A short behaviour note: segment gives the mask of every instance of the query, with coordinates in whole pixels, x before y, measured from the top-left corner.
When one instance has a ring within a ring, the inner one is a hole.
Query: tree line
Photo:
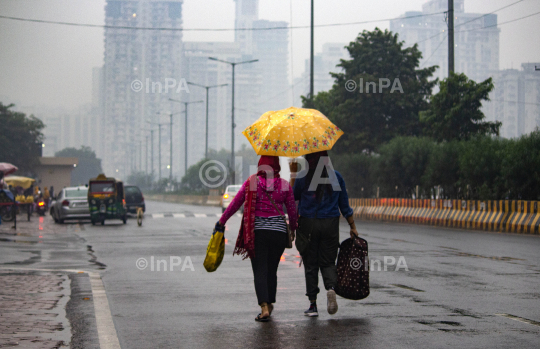
[[[396,197],[409,198],[417,196],[428,198],[435,197],[477,199],[540,199],[540,130],[514,140],[501,139],[498,134],[502,123],[486,121],[481,109],[483,102],[488,100],[494,86],[491,78],[481,82],[472,81],[464,74],[451,73],[448,78],[441,80],[431,78],[438,66],[420,67],[421,54],[416,44],[406,48],[396,33],[376,29],[372,31],[364,31],[346,47],[351,59],[342,59],[336,69],[341,71],[331,74],[335,81],[331,90],[317,93],[313,98],[303,97],[303,106],[318,109],[345,132],[330,153],[335,168],[342,173],[348,183],[349,197]],[[388,81],[399,81],[399,88],[388,88]],[[365,88],[358,88],[359,84],[365,84]]]

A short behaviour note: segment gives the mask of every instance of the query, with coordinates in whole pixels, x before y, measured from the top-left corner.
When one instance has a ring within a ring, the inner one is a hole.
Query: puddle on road
[[[33,244],[37,244],[40,242],[38,241],[34,241],[20,240],[5,238],[0,238],[0,242],[11,242],[18,243]]]

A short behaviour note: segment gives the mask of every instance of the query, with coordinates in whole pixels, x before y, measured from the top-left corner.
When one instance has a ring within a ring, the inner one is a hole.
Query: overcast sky
[[[72,109],[91,101],[91,68],[103,65],[103,28],[86,28],[14,21],[0,18],[0,101],[4,103],[17,103],[21,108],[42,105]],[[103,24],[105,0],[0,0],[0,15],[68,22]],[[315,24],[353,22],[397,17],[408,11],[420,11],[425,0],[380,0],[376,1],[358,0],[335,0],[331,1],[315,0]],[[540,62],[540,14],[523,20],[501,26],[500,45],[500,68],[519,68],[522,62]],[[234,28],[234,0],[184,0],[183,19],[185,28]],[[292,1],[293,26],[309,25],[311,0],[260,0],[260,19],[290,21]],[[317,53],[325,42],[351,42],[363,29],[389,28],[388,20],[378,23],[315,29],[315,49]],[[295,29],[293,33],[293,70],[296,77],[304,71],[304,61],[309,55],[309,29]],[[528,15],[540,11],[540,0],[527,0],[497,13],[499,23]],[[465,0],[465,12],[487,13],[512,3],[517,0]],[[233,33],[211,33],[185,32],[184,41],[233,41]]]

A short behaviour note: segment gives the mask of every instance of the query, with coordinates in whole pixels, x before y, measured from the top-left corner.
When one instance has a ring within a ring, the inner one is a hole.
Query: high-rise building
[[[348,59],[349,55],[344,43],[324,43],[322,52],[321,52],[314,55],[314,92],[315,94],[322,91],[327,91],[331,89],[334,83],[334,79],[331,75],[331,73],[338,73],[343,70],[337,66],[340,62],[341,59]],[[306,96],[309,94],[310,86],[310,60],[306,58],[304,72],[301,77],[296,79],[294,82],[294,87],[295,95],[294,106],[298,107],[302,106],[301,96]]]
[[[480,82],[490,77],[499,70],[499,36],[500,30],[497,26],[497,14],[466,13],[464,6],[464,0],[454,0],[454,40],[455,72],[464,73],[472,80]],[[421,17],[407,18],[399,18],[390,21],[390,30],[399,34],[399,40],[405,42],[405,47],[412,47],[416,42],[423,56],[420,62],[420,68],[435,65],[440,66],[433,76],[442,79],[448,77],[448,44],[447,37],[448,29],[443,12],[448,10],[448,0],[431,0],[424,4],[421,11],[406,12],[402,17],[429,15]]]
[[[494,89],[490,95],[491,102],[485,103],[486,114],[489,121],[501,121],[502,125],[500,131],[500,135],[505,138],[514,138],[531,132],[540,126],[540,73],[535,70],[535,65],[540,67],[540,63],[527,63],[522,65],[522,70],[512,69],[505,69],[494,75]]]
[[[181,31],[167,30],[146,30],[120,29],[108,27],[105,30],[105,48],[103,74],[104,97],[101,127],[104,135],[102,155],[103,159],[103,167],[106,174],[125,178],[135,168],[139,141],[148,134],[141,131],[152,127],[157,131],[157,126],[146,123],[148,121],[156,123],[160,122],[165,123],[170,121],[162,115],[170,106],[169,98],[180,99],[183,91],[177,89],[181,81],[182,36]],[[164,28],[182,28],[182,0],[171,0],[167,1],[153,0],[121,1],[107,0],[105,8],[105,25],[110,26]],[[155,149],[161,141],[161,170],[157,167],[160,163],[159,159],[155,159],[153,173],[161,173],[163,178],[168,176],[169,143],[170,139],[167,126],[162,126],[161,140],[158,140],[158,131],[154,132]],[[173,144],[177,145],[178,139],[173,139]],[[154,157],[160,153],[155,151]]]
[[[289,29],[275,29],[271,30],[255,30],[253,33],[253,57],[260,60],[255,64],[261,74],[262,82],[260,89],[260,96],[257,110],[261,111],[261,114],[270,110],[280,110],[291,106],[292,101],[290,95],[290,85],[288,75],[289,60],[288,57],[288,43]],[[253,27],[257,29],[268,28],[286,28],[289,24],[285,22],[261,20],[253,21]]]

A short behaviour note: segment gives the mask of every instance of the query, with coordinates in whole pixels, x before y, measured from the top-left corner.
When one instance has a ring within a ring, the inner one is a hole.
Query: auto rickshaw
[[[99,221],[103,226],[106,219],[121,219],[125,225],[127,221],[127,211],[125,201],[125,196],[123,182],[112,177],[106,177],[103,173],[94,178],[89,181],[88,199],[88,203],[90,211],[92,225],[95,225]]]

